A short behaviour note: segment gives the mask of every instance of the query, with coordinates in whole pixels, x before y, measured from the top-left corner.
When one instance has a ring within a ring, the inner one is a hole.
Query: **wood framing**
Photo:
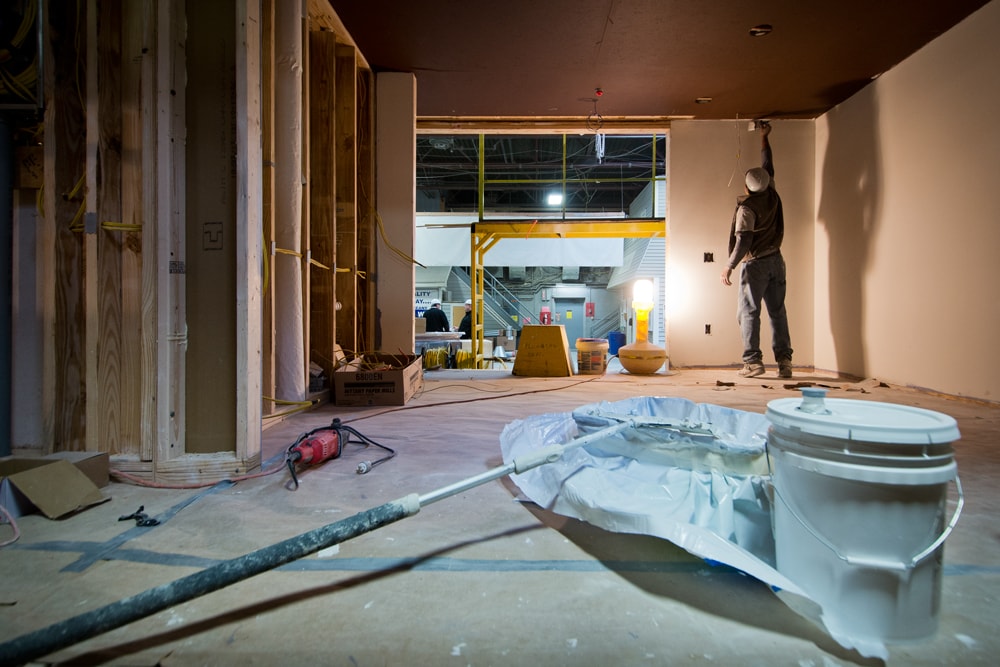
[[[359,344],[358,329],[358,245],[357,186],[357,67],[356,49],[352,46],[337,46],[335,55],[336,69],[336,104],[334,141],[336,168],[336,252],[335,259],[336,275],[335,306],[337,340],[343,349],[355,353],[364,353],[364,348]]]
[[[271,250],[288,215],[276,195],[276,83],[289,73],[276,71],[276,0],[223,0],[207,3],[166,0],[66,3],[44,0],[44,184],[37,235],[44,346],[40,369],[42,452],[86,449],[110,454],[113,468],[161,483],[201,483],[242,474],[260,467],[262,418],[273,409],[278,338]],[[309,361],[317,361],[330,377],[342,328],[347,348],[360,349],[374,325],[374,291],[358,291],[374,264],[374,113],[371,72],[326,1],[310,0],[293,7],[281,4],[302,31],[287,38],[303,51],[307,82],[294,106],[293,138],[303,149],[295,153],[292,186],[307,206],[292,205],[296,238],[306,240],[294,261],[306,301],[299,330],[310,356],[298,360],[293,374],[309,379]]]
[[[86,121],[82,98],[74,92],[86,86],[85,75],[80,69],[81,61],[74,38],[79,36],[81,45],[86,45],[86,28],[83,15],[73,12],[53,12],[51,1],[43,12],[44,81],[45,97],[44,186],[42,227],[39,236],[44,273],[50,280],[42,297],[45,346],[43,356],[43,451],[81,450],[86,448],[87,306],[84,275],[85,259],[82,236],[73,226],[81,221],[85,206],[83,189],[86,171]]]
[[[155,200],[149,202],[154,229],[147,243],[147,256],[156,258],[147,272],[155,277],[153,294],[145,302],[156,322],[156,340],[153,346],[156,361],[155,392],[144,413],[144,426],[154,425],[155,430],[147,435],[153,447],[151,460],[166,461],[185,453],[186,407],[185,403],[187,334],[185,237],[186,189],[184,174],[186,127],[184,115],[187,93],[184,84],[186,76],[186,21],[183,5],[177,2],[159,2],[157,6],[157,37],[153,59],[155,63],[155,83],[150,86],[154,91],[155,125],[152,131],[156,138],[151,157],[150,176],[155,182]]]
[[[354,307],[357,315],[359,336],[357,346],[361,350],[376,350],[376,287],[373,278],[377,271],[375,242],[377,223],[375,204],[376,199],[375,158],[375,120],[373,94],[374,88],[374,77],[371,69],[359,69],[357,75],[357,95],[356,194],[357,246],[358,277],[359,281],[358,300]]]
[[[321,367],[327,378],[332,378],[334,359],[332,352],[337,338],[335,310],[336,295],[337,237],[337,216],[336,212],[338,179],[336,157],[333,151],[318,150],[310,152],[309,228],[308,245],[311,259],[309,269],[309,359]],[[336,38],[332,32],[312,31],[308,34],[309,42],[309,64],[308,71],[310,140],[319,146],[333,146],[337,132]]]
[[[262,315],[262,416],[265,418],[276,413],[276,405],[273,400],[275,393],[275,314],[274,303],[275,291],[271,271],[271,256],[275,241],[275,144],[274,111],[275,100],[274,87],[275,65],[275,0],[263,0],[261,19],[261,79],[262,215],[263,238],[262,259],[263,282],[262,289],[263,308]]]
[[[235,379],[237,392],[235,459],[247,469],[259,467],[261,452],[261,332],[260,327],[262,307],[261,290],[261,246],[262,212],[261,193],[262,171],[260,137],[262,129],[261,124],[260,2],[241,0],[236,3],[236,117],[237,229],[237,366]]]

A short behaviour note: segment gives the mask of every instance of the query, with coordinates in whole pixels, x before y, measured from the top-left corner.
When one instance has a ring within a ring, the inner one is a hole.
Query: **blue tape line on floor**
[[[442,558],[323,558],[307,557],[282,566],[277,571],[357,571],[366,572],[399,569],[442,572],[597,572],[604,571],[627,572],[744,574],[738,570],[723,564],[713,564],[703,561],[611,561],[589,560],[501,560]],[[61,552],[81,552],[91,562],[94,554],[102,554],[103,559],[167,566],[205,568],[227,560],[158,552],[139,549],[117,549],[109,553],[105,543],[66,541],[52,541],[33,544],[15,543],[6,549]],[[943,576],[1000,575],[1000,566],[960,564],[944,564]]]
[[[156,527],[144,527],[134,526],[117,536],[101,544],[99,549],[85,551],[80,558],[64,567],[61,571],[72,572],[82,572],[99,560],[113,560],[112,556],[118,552],[121,546],[134,538],[144,535],[151,529]],[[218,483],[199,492],[176,504],[165,512],[155,517],[161,524],[165,523],[187,506],[204,497],[213,494],[217,491],[230,488],[235,483],[228,480],[223,480]]]

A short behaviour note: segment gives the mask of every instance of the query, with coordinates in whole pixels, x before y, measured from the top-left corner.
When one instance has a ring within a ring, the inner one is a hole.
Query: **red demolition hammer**
[[[374,461],[364,461],[358,464],[356,471],[359,475],[368,472],[375,466],[395,456],[395,451],[368,438],[353,428],[342,424],[339,418],[335,418],[330,425],[316,428],[302,434],[287,450],[286,463],[296,488],[300,485],[296,475],[296,464],[317,465],[340,456],[344,445],[351,443],[376,446],[388,452],[388,455]],[[351,435],[356,436],[356,440],[351,439]]]

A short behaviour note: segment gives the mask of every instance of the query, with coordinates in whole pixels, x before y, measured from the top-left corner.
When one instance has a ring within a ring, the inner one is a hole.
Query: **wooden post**
[[[262,118],[262,214],[263,236],[262,260],[264,275],[264,283],[262,289],[263,306],[262,323],[262,396],[272,399],[275,395],[275,323],[273,265],[273,249],[275,240],[275,136],[274,119],[275,97],[274,87],[275,65],[275,0],[263,0],[261,20]],[[263,415],[275,413],[275,404],[265,398],[262,405]]]
[[[238,0],[236,16],[236,171],[237,183],[236,214],[237,273],[236,284],[237,307],[236,358],[237,407],[236,412],[236,459],[249,469],[259,466],[261,441],[261,278],[261,160],[260,41],[260,3],[254,0]]]
[[[85,265],[82,235],[73,226],[85,204],[81,177],[86,173],[85,114],[79,95],[66,93],[86,86],[86,75],[78,69],[81,64],[74,40],[67,37],[87,30],[77,24],[79,17],[76,12],[52,11],[53,2],[48,2],[44,11],[43,47],[47,57],[44,62],[45,115],[44,172],[45,176],[44,213],[39,240],[44,246],[45,275],[50,278],[43,300],[44,320],[43,396],[45,451],[85,450],[86,396],[86,314]]]
[[[343,349],[358,352],[364,352],[358,342],[358,241],[356,204],[357,174],[358,165],[356,151],[357,129],[357,69],[356,48],[342,45],[336,49],[336,113],[334,142],[336,165],[336,257],[337,268],[335,301],[342,306],[336,312],[336,328],[337,340]]]
[[[309,358],[323,369],[326,376],[332,383],[334,360],[333,350],[337,337],[335,313],[337,260],[340,249],[337,243],[336,197],[338,182],[337,164],[333,151],[327,150],[310,151],[309,174],[309,247],[313,263],[309,274],[309,309],[310,337]],[[309,143],[327,147],[334,146],[336,126],[337,89],[335,85],[335,67],[336,41],[334,33],[312,30],[309,34]]]
[[[148,270],[155,274],[155,299],[147,299],[145,304],[153,310],[156,329],[155,356],[156,366],[154,404],[144,409],[144,424],[154,424],[155,430],[143,438],[151,440],[154,461],[165,462],[185,454],[186,412],[185,408],[187,332],[186,316],[186,184],[184,174],[186,134],[185,115],[186,100],[185,45],[186,40],[184,2],[160,1],[157,5],[156,74],[155,83],[155,143],[155,201],[149,203],[154,207],[152,236],[155,240],[153,249],[147,249],[147,256],[155,258]]]
[[[376,277],[377,271],[375,239],[377,226],[375,205],[376,193],[375,164],[375,148],[374,75],[370,69],[365,68],[358,71],[357,105],[358,113],[357,127],[358,131],[356,180],[357,244],[358,277],[362,280],[359,290],[359,298],[355,307],[360,331],[357,346],[359,350],[378,350],[379,342],[376,338]]]

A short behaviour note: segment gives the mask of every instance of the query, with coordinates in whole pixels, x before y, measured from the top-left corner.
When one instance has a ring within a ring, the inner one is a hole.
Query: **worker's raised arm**
[[[771,131],[771,125],[766,121],[760,121],[758,126],[761,133],[761,165],[773,179],[774,175],[773,156],[768,137]]]

